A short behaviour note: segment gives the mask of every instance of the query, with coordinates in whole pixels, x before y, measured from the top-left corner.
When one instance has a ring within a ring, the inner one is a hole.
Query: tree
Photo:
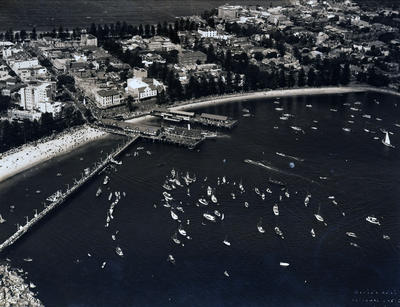
[[[304,87],[306,83],[305,77],[305,73],[303,68],[301,68],[298,74],[298,78],[297,85],[300,87]]]
[[[307,85],[310,86],[315,86],[316,78],[316,76],[314,68],[310,68],[309,73],[308,71],[307,81]]]
[[[292,68],[289,72],[287,83],[287,86],[290,88],[294,87],[296,82],[295,79],[295,74]]]
[[[278,84],[279,82],[279,87],[282,88],[286,87],[286,85],[287,85],[285,72],[283,68],[281,68],[279,72],[279,77]]]
[[[134,98],[130,95],[127,97],[126,104],[129,110],[130,111],[132,112],[136,107],[134,105]]]
[[[340,76],[340,83],[344,85],[348,85],[350,81],[351,75],[350,66],[347,62],[344,66],[344,67]]]

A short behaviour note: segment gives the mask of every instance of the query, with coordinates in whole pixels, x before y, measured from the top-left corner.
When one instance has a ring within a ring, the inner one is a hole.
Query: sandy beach
[[[264,98],[283,97],[287,96],[310,95],[337,94],[349,93],[354,92],[374,91],[374,88],[364,87],[359,87],[356,86],[352,87],[333,87],[311,88],[292,89],[280,90],[266,91],[237,94],[227,95],[219,97],[217,96],[213,98],[208,98],[204,100],[198,100],[191,102],[190,101],[186,103],[171,107],[170,110],[186,110],[190,109],[194,107],[201,107],[205,106],[216,105],[229,102],[235,102],[243,100],[257,99]]]
[[[29,143],[0,154],[0,182],[17,174],[42,162],[64,153],[68,152],[75,148],[94,140],[98,139],[106,135],[106,133],[85,125],[85,126],[65,131],[50,139],[48,138],[36,143]]]

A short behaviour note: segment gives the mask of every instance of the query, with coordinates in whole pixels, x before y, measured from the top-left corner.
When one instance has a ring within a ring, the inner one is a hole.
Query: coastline
[[[50,139],[45,139],[37,143],[29,143],[0,154],[0,183],[11,177],[45,161],[71,151],[76,148],[107,135],[107,133],[101,131],[85,125],[80,127],[71,129],[63,132]]]
[[[106,133],[86,125],[78,128],[74,128],[63,132],[50,139],[45,139],[36,145],[33,143],[23,145],[17,148],[12,149],[4,153],[0,154],[0,182],[4,181],[9,178],[47,160],[68,152],[78,147],[107,135]],[[169,107],[170,110],[188,110],[197,107],[211,106],[226,103],[264,98],[311,95],[340,94],[358,92],[375,92],[400,96],[400,93],[387,89],[383,89],[359,85],[358,86],[338,87],[304,88],[263,91],[254,92],[238,93],[228,95],[202,98],[196,100],[184,101],[176,104]],[[141,116],[127,120],[126,122],[133,123],[145,122],[153,117],[151,115],[145,114]],[[29,160],[25,158],[29,156]]]
[[[360,86],[350,86],[346,87],[331,87],[309,88],[305,88],[287,89],[279,90],[263,91],[240,93],[222,96],[208,97],[203,100],[202,99],[190,101],[169,107],[170,110],[188,110],[195,107],[209,106],[232,102],[236,102],[242,100],[251,100],[263,98],[285,97],[290,96],[324,95],[325,94],[340,94],[358,92],[374,91],[389,94],[400,95],[400,93],[393,92],[389,90]]]

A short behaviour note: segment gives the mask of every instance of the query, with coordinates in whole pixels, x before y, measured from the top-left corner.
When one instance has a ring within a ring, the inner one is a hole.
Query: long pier
[[[1,252],[8,247],[13,244],[26,233],[36,224],[41,220],[48,214],[56,208],[63,204],[69,197],[77,191],[90,180],[96,175],[114,159],[117,157],[139,138],[139,135],[135,135],[122,146],[114,152],[109,155],[104,161],[102,161],[93,169],[86,175],[79,180],[70,188],[62,194],[54,201],[43,210],[37,214],[23,226],[19,226],[18,230],[0,245],[0,252]]]

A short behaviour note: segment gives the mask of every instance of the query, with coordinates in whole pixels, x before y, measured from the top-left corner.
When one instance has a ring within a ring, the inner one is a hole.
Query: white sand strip
[[[52,138],[47,138],[36,143],[30,143],[8,151],[0,155],[0,182],[40,163],[61,154],[71,151],[71,150],[89,142],[107,135],[107,133],[98,130],[85,125],[85,126],[68,130],[61,133]]]

